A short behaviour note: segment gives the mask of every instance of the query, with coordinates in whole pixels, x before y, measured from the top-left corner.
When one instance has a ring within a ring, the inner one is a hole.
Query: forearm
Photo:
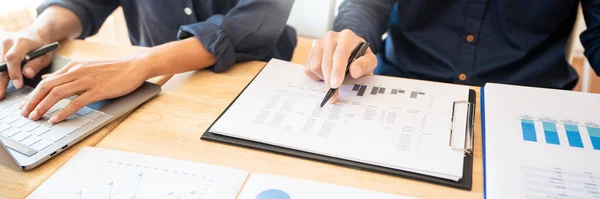
[[[212,54],[206,49],[198,39],[194,37],[191,37],[186,39],[167,43],[147,50],[135,56],[137,67],[141,67],[147,78],[150,78],[163,75],[168,75],[207,68],[208,67],[214,65],[216,61]]]
[[[72,12],[64,8],[57,6],[52,6],[40,14],[31,26],[24,30],[24,32],[33,36],[40,37],[43,41],[48,42],[62,41],[62,40],[79,37],[82,31],[82,27],[81,23],[76,15]]]

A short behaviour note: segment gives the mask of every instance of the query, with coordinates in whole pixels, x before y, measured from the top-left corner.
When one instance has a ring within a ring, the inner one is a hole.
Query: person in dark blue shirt
[[[371,51],[353,63],[350,71],[353,78],[372,73],[393,76],[471,85],[482,86],[487,82],[492,82],[561,89],[572,89],[578,81],[578,74],[567,62],[565,56],[565,47],[574,25],[579,2],[581,2],[588,29],[580,36],[585,50],[585,54],[597,73],[600,73],[600,0],[594,0],[441,0],[346,0],[341,5],[332,31],[315,43],[305,67],[305,73],[314,80],[323,80],[333,88],[340,87],[349,55],[358,42],[365,41],[371,43]],[[387,33],[386,39],[381,38]]]
[[[115,61],[85,62],[74,62],[43,80],[21,108],[22,115],[36,121],[60,99],[78,95],[66,108],[48,120],[52,123],[57,123],[87,104],[106,99],[118,97],[130,93],[151,77],[207,68],[216,72],[225,71],[237,62],[253,60],[267,60],[271,58],[290,60],[296,43],[296,32],[286,24],[294,0],[175,0],[161,1],[131,0],[47,0],[38,9],[39,16],[30,27],[3,40],[0,49],[0,63],[8,62],[8,73],[0,73],[0,99],[4,95],[10,78],[17,89],[23,86],[23,76],[32,78],[51,61],[51,54],[30,62],[21,69],[21,61],[27,53],[46,44],[71,38],[78,38],[82,39],[95,34],[110,14],[119,6],[123,8],[131,42],[135,45],[153,47],[137,54]]]

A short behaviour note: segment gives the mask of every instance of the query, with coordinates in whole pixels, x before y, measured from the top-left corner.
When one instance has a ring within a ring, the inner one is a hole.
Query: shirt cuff
[[[231,41],[227,37],[226,33],[218,26],[210,22],[215,19],[214,17],[204,22],[181,26],[180,30],[178,34],[178,39],[180,40],[195,36],[210,53],[212,54],[216,61],[216,63],[212,66],[208,68],[214,72],[224,72],[236,63],[236,58],[235,52]]]
[[[56,0],[45,0],[37,9],[38,15],[48,8],[52,6],[59,6],[69,10],[75,14],[79,19],[82,27],[82,31],[78,38],[79,39],[85,39],[89,35],[91,35],[98,31],[93,29],[95,28],[89,25],[85,26],[84,24],[94,24],[92,19],[90,19],[85,8],[81,5],[77,3],[72,1]]]

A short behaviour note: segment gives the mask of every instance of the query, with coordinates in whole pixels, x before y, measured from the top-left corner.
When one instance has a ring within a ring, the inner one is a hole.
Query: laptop
[[[26,86],[17,90],[10,84],[4,99],[0,99],[0,163],[18,170],[28,170],[34,168],[54,156],[68,148],[112,121],[137,107],[157,95],[161,91],[160,86],[146,82],[136,90],[128,95],[113,99],[101,101],[88,105],[58,124],[52,125],[47,122],[49,118],[68,105],[72,98],[61,100],[53,107],[38,121],[33,121],[20,115],[20,111],[18,107],[25,98],[41,80],[41,76],[24,82]],[[45,69],[40,74],[56,71],[70,62],[67,58],[56,56],[53,60],[51,65]]]

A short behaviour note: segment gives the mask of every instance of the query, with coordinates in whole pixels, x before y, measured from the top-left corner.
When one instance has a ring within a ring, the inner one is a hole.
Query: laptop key
[[[29,132],[36,128],[40,126],[41,125],[34,122],[30,122],[25,125],[21,127],[21,129]]]
[[[7,124],[3,123],[0,123],[0,132],[2,132],[10,128],[11,126]]]
[[[0,137],[0,139],[5,146],[14,150],[27,156],[31,156],[37,153],[37,150],[19,143],[12,140]]]
[[[51,127],[55,125],[48,123],[48,121],[50,117],[45,115],[43,116],[38,120],[33,122],[42,125],[40,126]]]
[[[19,115],[11,114],[10,116],[6,117],[3,119],[2,120],[3,122],[11,124],[9,123],[11,123],[17,120],[22,116]]]
[[[92,111],[85,116],[85,117],[89,119],[94,120],[98,118],[103,115],[104,115],[104,113],[99,111],[93,110]]]
[[[9,138],[14,135],[20,132],[20,130],[19,129],[14,127],[10,127],[10,128],[6,130],[1,133],[0,134],[1,137]]]
[[[50,130],[50,128],[42,125],[40,126],[39,126],[31,131],[32,134],[37,135],[38,135],[38,136],[43,134]]]
[[[35,150],[40,151],[44,149],[52,144],[53,143],[49,141],[44,139],[41,139],[41,140],[37,142],[30,146],[33,150]]]
[[[81,127],[82,127],[91,122],[92,122],[92,120],[85,118],[75,114],[72,115],[68,117],[65,121],[76,126]]]
[[[30,146],[37,142],[41,140],[40,136],[32,135],[27,138],[21,141],[20,143],[26,146]]]
[[[24,117],[21,117],[19,118],[15,121],[11,123],[11,125],[17,127],[21,127],[29,123],[30,123],[31,119],[30,121],[29,119]]]
[[[3,100],[0,100],[0,109],[3,109],[10,106],[16,102],[9,100],[5,99],[1,99]]]
[[[60,122],[52,127],[53,130],[56,130],[60,132],[65,134],[69,134],[73,132],[79,128],[79,127],[76,126],[72,124],[70,124],[66,122]]]
[[[43,138],[53,142],[56,142],[65,136],[64,134],[54,130],[50,130],[48,131],[42,135]]]
[[[70,102],[71,101],[67,99],[64,99],[60,100],[60,101],[56,103],[55,107],[61,108],[62,109],[66,107],[67,107],[67,106]]]
[[[0,111],[0,119],[2,119],[11,115],[11,113],[9,112],[4,111]]]
[[[84,107],[82,108],[75,113],[80,116],[84,116],[88,114],[94,110],[88,107]]]
[[[20,104],[18,103],[13,103],[13,104],[3,109],[5,111],[10,112],[14,112],[18,110],[19,110],[19,108]]]
[[[58,112],[56,111],[62,110],[55,106],[51,107],[45,114],[46,115],[54,115]]]
[[[30,136],[31,136],[31,133],[27,132],[24,132],[22,131],[10,137],[10,139],[14,140],[15,141],[19,142],[25,139]]]

